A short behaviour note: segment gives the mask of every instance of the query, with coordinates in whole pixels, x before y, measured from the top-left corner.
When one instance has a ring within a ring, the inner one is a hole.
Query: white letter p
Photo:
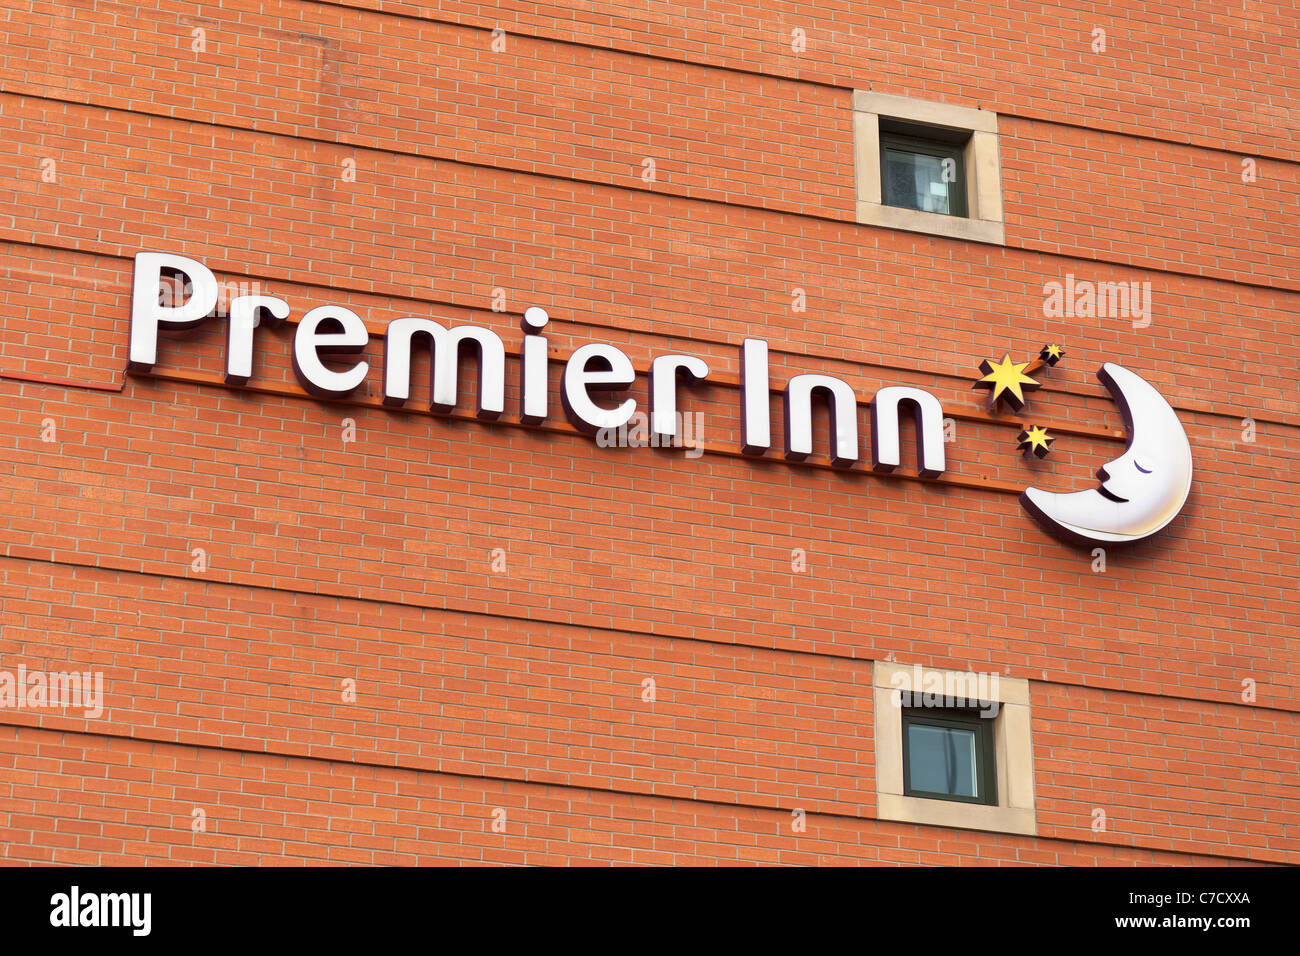
[[[157,360],[157,343],[159,326],[177,329],[194,328],[214,311],[218,296],[218,285],[214,274],[199,262],[183,256],[171,254],[140,252],[135,257],[135,263],[128,368],[134,371],[150,371]],[[188,301],[181,304],[162,305],[159,290],[164,270],[170,273],[181,273],[188,281],[191,291]]]

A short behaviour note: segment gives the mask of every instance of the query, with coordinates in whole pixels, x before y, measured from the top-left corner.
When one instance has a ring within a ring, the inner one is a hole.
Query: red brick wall
[[[1296,117],[1295,10],[1252,1],[1244,15],[1005,4],[933,15],[927,5],[619,6],[327,4],[279,2],[137,8],[69,3],[6,7],[0,40],[0,668],[102,670],[109,699],[100,719],[0,710],[0,859],[19,862],[880,862],[1073,863],[1300,862],[1300,646],[1297,642],[1300,499],[1290,468],[1300,454]],[[904,661],[1030,680],[1039,835],[1032,838],[877,821],[871,661]],[[1005,249],[857,225],[853,220],[851,91],[860,87],[998,110],[1007,219]],[[372,329],[370,383],[347,403],[309,400],[289,370],[289,329],[257,331],[257,371],[248,389],[224,388],[222,323],[162,343],[155,377],[125,374],[132,254],[176,250],[288,300],[294,321],[315,304],[349,305]],[[774,379],[818,370],[845,377],[863,398],[887,383],[929,388],[957,424],[947,473],[936,482],[828,468],[824,430],[805,466],[738,456],[738,344],[748,334],[769,339]],[[1092,374],[1105,359],[1132,365],[1177,406],[1197,457],[1193,497],[1168,531],[1093,573],[1090,555],[1044,537],[1015,501],[1023,486],[1078,487],[1123,446],[1120,417]],[[554,419],[542,428],[494,424],[453,416],[379,406],[377,361],[385,322],[405,314],[492,326],[514,352],[527,305],[549,309]],[[620,344],[644,373],[654,353],[699,353],[714,371],[686,405],[705,414],[705,454],[596,448],[562,419],[554,392],[562,358],[589,340]],[[969,387],[976,363],[1006,351],[1027,358],[1051,338],[1069,351],[1031,407],[1061,437],[1048,461],[1027,463],[1013,452],[1023,416],[989,414]],[[1153,319],[1045,317],[1043,286],[1066,277],[1152,283]],[[1258,159],[1258,181],[1241,181],[1241,157]],[[1107,52],[1091,50],[1093,26],[1107,29]]]
[[[504,37],[505,50],[494,51],[491,29],[338,8],[323,17],[312,4],[281,2],[215,19],[198,4],[170,5],[164,17],[149,9],[75,11],[53,4],[50,26],[34,24],[10,37],[0,67],[8,91],[382,151],[461,161],[641,190],[645,160],[654,160],[654,191],[852,221],[850,78],[772,70],[775,75],[679,62],[523,35]],[[1276,161],[1246,149],[1222,129],[1199,129],[1157,138],[1112,132],[1126,123],[1090,123],[1062,113],[1059,100],[1053,109],[1012,110],[1001,123],[1008,223],[1016,246],[1298,289],[1300,194],[1296,161]],[[924,71],[908,67],[911,83],[893,87],[873,73],[872,88],[1007,109],[971,86],[965,69],[960,90],[913,85]],[[1105,62],[1136,55],[1130,36],[1109,40],[1106,54],[1092,53],[1091,30],[1070,27],[1058,39],[1082,60]],[[1214,83],[1214,98],[1240,122],[1246,102],[1227,98],[1226,77]],[[77,42],[60,48],[53,73],[44,38],[74,29]],[[824,47],[817,36],[802,60],[818,61]],[[194,29],[204,29],[205,52],[193,51]],[[1242,182],[1243,159],[1254,163],[1252,183]],[[1108,15],[1095,22],[1115,34]],[[1272,145],[1267,156],[1287,156]]]
[[[599,789],[551,786],[340,761],[286,757],[227,748],[212,749],[109,736],[2,727],[0,762],[10,862],[58,861],[71,864],[140,865],[148,862],[246,864],[568,864],[886,864],[1223,865],[1237,861],[1129,846],[970,833],[847,817],[811,815],[797,840],[790,833],[790,812]],[[192,828],[195,807],[213,808],[201,833]],[[491,829],[496,819],[504,820],[505,833]]]

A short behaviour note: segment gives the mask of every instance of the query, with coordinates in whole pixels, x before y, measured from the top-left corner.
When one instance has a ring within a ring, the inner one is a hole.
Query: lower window
[[[997,805],[996,783],[997,779],[993,720],[982,716],[979,710],[926,708],[908,706],[908,695],[904,693],[902,717],[904,794],[909,796],[992,805]]]

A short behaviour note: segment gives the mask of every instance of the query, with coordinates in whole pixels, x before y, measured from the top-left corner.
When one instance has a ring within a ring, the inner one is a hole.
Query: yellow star
[[[1029,426],[1018,435],[1019,448],[1027,455],[1032,453],[1040,459],[1046,457],[1055,438],[1049,436],[1046,428],[1042,426]]]
[[[1012,363],[1009,354],[1005,354],[1001,363],[994,363],[987,360],[983,361],[979,367],[984,376],[974,384],[976,388],[983,388],[991,390],[990,405],[996,407],[1000,401],[1008,403],[1015,410],[1022,409],[1027,400],[1024,392],[1040,387],[1040,383],[1025,373],[1025,369],[1030,363]]]
[[[1043,347],[1040,353],[1040,360],[1050,366],[1054,366],[1060,362],[1064,355],[1064,348],[1058,344],[1048,344]]]

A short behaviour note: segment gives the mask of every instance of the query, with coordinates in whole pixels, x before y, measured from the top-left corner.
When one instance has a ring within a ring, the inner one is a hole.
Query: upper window
[[[996,114],[986,110],[963,107],[859,90],[854,93],[854,136],[857,219],[860,223],[999,244],[1005,243]]]
[[[882,129],[880,137],[883,202],[887,205],[927,212],[963,217],[967,215],[964,162],[965,146],[943,141],[939,138],[891,134]]]
[[[904,792],[908,796],[996,805],[996,768],[992,720],[980,716],[979,710],[904,707],[902,716]]]

